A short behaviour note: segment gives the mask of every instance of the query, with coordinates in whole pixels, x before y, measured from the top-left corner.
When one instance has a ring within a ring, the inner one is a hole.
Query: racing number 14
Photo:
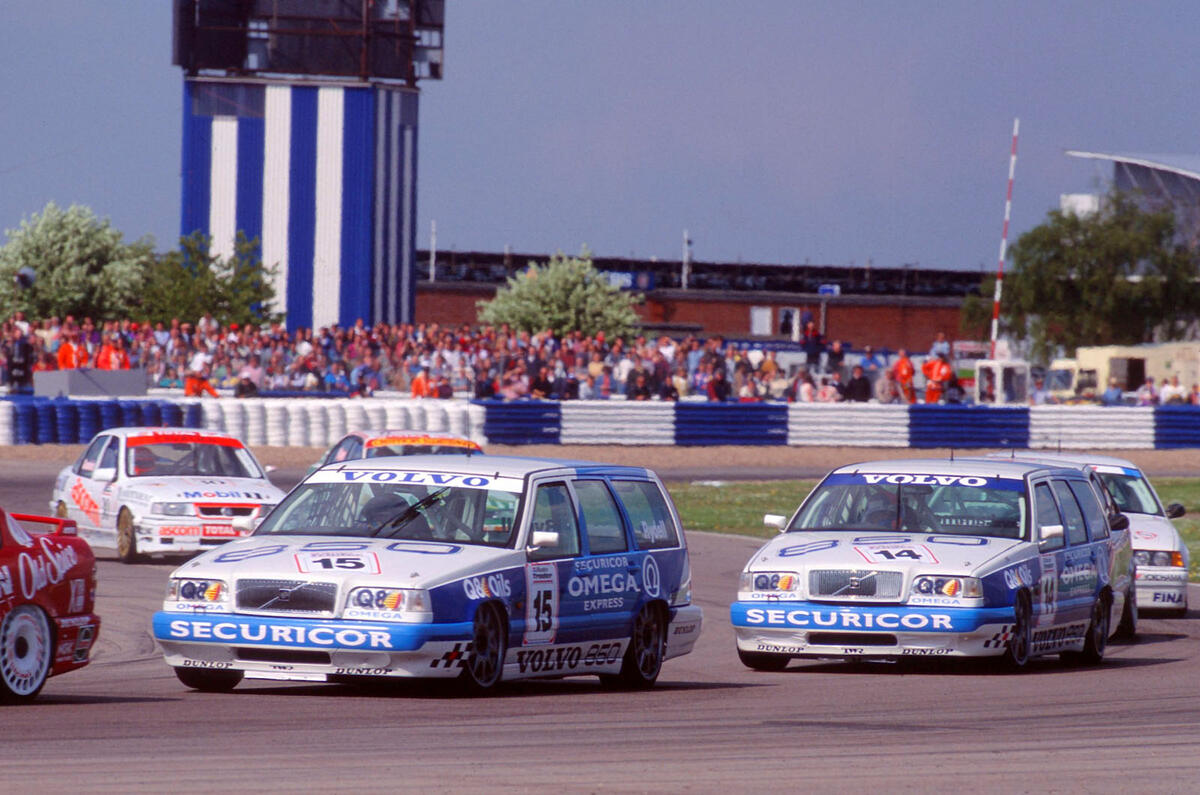
[[[884,558],[888,560],[894,560],[898,558],[906,558],[914,560],[921,560],[921,554],[911,549],[901,549],[894,552],[889,550],[873,550],[873,554]]]

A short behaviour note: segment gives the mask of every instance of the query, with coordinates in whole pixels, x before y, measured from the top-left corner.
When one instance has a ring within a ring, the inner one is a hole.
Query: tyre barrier
[[[1024,407],[891,405],[597,401],[490,401],[323,398],[301,398],[159,398],[151,400],[11,396],[0,401],[0,444],[82,444],[104,429],[129,425],[204,428],[235,433],[250,445],[327,447],[354,429],[379,428],[462,435],[483,444],[751,445],[1065,449],[1163,449],[1200,447],[1200,406],[1139,407],[1051,406]]]

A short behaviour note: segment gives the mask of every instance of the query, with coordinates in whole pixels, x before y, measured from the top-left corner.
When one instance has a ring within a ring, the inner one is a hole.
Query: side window
[[[97,467],[100,459],[101,454],[111,437],[106,436],[102,436],[95,439],[88,447],[75,469],[76,473],[82,476],[90,477]]]
[[[1067,484],[1075,496],[1083,512],[1089,531],[1090,536],[1093,541],[1109,538],[1110,533],[1106,515],[1095,491],[1095,485],[1075,481],[1071,481]]]
[[[678,531],[664,495],[655,483],[646,481],[613,481],[613,486],[623,504],[631,520],[636,545],[639,550],[677,547],[680,543]]]
[[[118,465],[118,454],[119,442],[116,438],[112,438],[110,444],[106,447],[101,455],[97,469],[116,469]]]
[[[349,437],[344,439],[330,451],[325,463],[336,463],[344,461],[356,460],[360,457],[362,441],[357,437]]]
[[[545,531],[558,533],[558,544],[529,550],[529,558],[533,560],[543,560],[578,555],[580,550],[579,529],[574,509],[566,483],[550,483],[538,486],[534,504],[530,541],[532,541],[532,532]]]
[[[1045,549],[1058,549],[1064,547],[1065,539],[1060,535],[1054,540],[1045,534],[1044,528],[1055,526],[1063,527],[1063,522],[1051,492],[1049,484],[1045,483],[1037,483],[1034,488],[1035,514],[1038,532],[1039,543],[1046,542]]]
[[[1083,513],[1074,495],[1066,481],[1053,480],[1053,488],[1060,504],[1065,522],[1066,533],[1069,544],[1076,545],[1087,543],[1088,537],[1086,525]]]
[[[610,491],[602,480],[580,480],[573,483],[583,518],[590,554],[601,554],[627,551],[628,546],[620,513]]]

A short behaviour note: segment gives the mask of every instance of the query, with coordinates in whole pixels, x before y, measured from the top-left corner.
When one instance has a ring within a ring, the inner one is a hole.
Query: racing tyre
[[[739,659],[743,665],[757,671],[781,671],[785,669],[790,661],[790,656],[777,654],[756,652],[746,652],[738,647],[737,652]]]
[[[1106,649],[1110,626],[1110,613],[1106,599],[1102,594],[1094,601],[1086,634],[1084,647],[1081,652],[1064,652],[1061,656],[1063,660],[1071,663],[1087,665],[1097,665],[1101,663]]]
[[[469,693],[480,693],[491,690],[501,681],[507,644],[506,622],[503,611],[494,604],[484,604],[477,610],[473,627],[471,652],[468,656],[461,675],[462,684]]]
[[[1136,597],[1136,588],[1131,587],[1127,596],[1117,630],[1117,637],[1131,641],[1136,640],[1138,620],[1138,609]]]
[[[117,525],[117,550],[118,558],[124,563],[136,563],[140,558],[137,549],[137,544],[132,515],[128,509],[122,508],[118,516]]]
[[[190,688],[205,692],[227,692],[233,690],[242,680],[244,675],[241,671],[175,667],[175,674],[181,683]]]
[[[652,687],[658,678],[665,656],[667,632],[667,623],[665,612],[660,605],[646,604],[634,619],[631,641],[618,674],[601,676],[601,681],[607,685],[632,689],[644,689]]]
[[[53,656],[53,636],[47,616],[38,608],[32,605],[22,605],[11,610],[0,624],[0,701],[12,703],[30,701],[38,694],[48,677]]]
[[[1002,658],[1005,666],[1010,670],[1015,671],[1024,670],[1030,658],[1032,643],[1032,611],[1028,594],[1023,592],[1018,594],[1014,610],[1014,622],[1010,638]]]

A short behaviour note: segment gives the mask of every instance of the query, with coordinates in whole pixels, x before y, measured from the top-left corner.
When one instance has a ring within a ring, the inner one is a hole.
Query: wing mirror
[[[1185,515],[1186,511],[1185,506],[1177,502],[1168,505],[1165,510],[1166,516],[1171,519],[1179,518]]]
[[[1064,525],[1047,525],[1040,528],[1039,552],[1061,548],[1064,544]]]
[[[95,480],[105,482],[111,482],[115,480],[117,476],[117,469],[114,467],[107,467],[105,468],[98,468],[94,470],[91,477]]]
[[[530,546],[536,549],[541,549],[557,547],[559,543],[559,533],[556,531],[534,531],[532,535]]]
[[[1109,516],[1109,530],[1114,532],[1127,530],[1130,525],[1129,518],[1125,514],[1117,513]]]
[[[779,532],[783,532],[787,524],[787,517],[782,515],[770,514],[765,514],[763,518],[764,526],[776,528]]]
[[[253,532],[256,528],[256,524],[253,517],[247,516],[239,516],[232,519],[232,528],[242,534],[248,534]]]

